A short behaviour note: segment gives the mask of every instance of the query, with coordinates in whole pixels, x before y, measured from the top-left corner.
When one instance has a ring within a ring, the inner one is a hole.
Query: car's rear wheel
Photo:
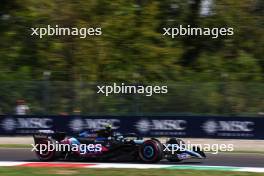
[[[42,139],[40,140],[36,143],[37,147],[36,146],[37,150],[35,152],[38,158],[42,161],[52,161],[56,159],[56,151],[54,147],[54,149],[48,146],[54,145],[55,148],[55,142],[55,141],[51,139]]]
[[[163,153],[162,146],[160,142],[156,140],[146,140],[141,146],[139,150],[139,155],[140,159],[144,162],[151,163],[159,162],[162,158],[163,157]]]

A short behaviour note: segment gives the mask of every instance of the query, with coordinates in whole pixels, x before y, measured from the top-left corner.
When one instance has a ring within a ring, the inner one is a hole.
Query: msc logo
[[[69,127],[73,130],[71,131],[79,132],[77,131],[82,131],[83,129],[83,121],[80,119],[75,119],[71,121],[69,125]]]
[[[209,134],[214,134],[218,132],[250,132],[254,130],[253,126],[254,128],[255,123],[251,121],[220,121],[210,120],[206,122],[205,122],[202,127],[203,127],[204,131]]]
[[[110,124],[112,125],[112,129],[118,129],[120,126],[120,120],[118,119],[72,119],[74,120],[70,121],[69,127],[70,127],[72,131],[78,132],[83,130],[86,129],[104,129],[106,125]]]
[[[213,134],[217,132],[218,130],[218,125],[215,121],[211,120],[206,122],[203,124],[203,127],[204,131],[208,133],[209,134]]]
[[[188,123],[184,120],[152,120],[142,119],[137,122],[135,126],[139,132],[140,131],[141,133],[145,133],[151,130],[174,130],[181,131],[186,129],[186,124]]]
[[[150,122],[148,120],[144,119],[143,119],[139,121],[138,121],[136,125],[135,125],[138,131],[140,131],[142,133],[146,133],[150,130],[151,126]]]
[[[3,120],[1,125],[4,130],[9,132],[14,130],[16,127],[16,121],[12,118],[7,118]]]
[[[1,125],[4,130],[7,131],[12,131],[16,129],[47,129],[52,128],[52,119],[46,118],[11,118],[11,117],[3,120]]]

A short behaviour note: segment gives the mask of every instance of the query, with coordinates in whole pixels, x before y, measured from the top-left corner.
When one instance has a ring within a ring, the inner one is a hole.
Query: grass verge
[[[0,148],[31,148],[33,147],[29,144],[0,144]]]

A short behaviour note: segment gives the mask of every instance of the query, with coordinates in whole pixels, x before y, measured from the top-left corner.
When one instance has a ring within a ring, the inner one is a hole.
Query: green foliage
[[[133,0],[124,1],[120,0],[82,0],[78,1],[28,0],[17,0],[11,1],[5,0],[1,2],[0,25],[0,79],[2,87],[0,93],[1,100],[0,105],[3,112],[12,113],[16,98],[25,98],[29,101],[34,113],[57,113],[62,111],[71,112],[77,107],[86,113],[103,111],[107,113],[119,113],[122,106],[124,113],[130,113],[138,110],[133,104],[138,100],[138,106],[143,106],[145,100],[149,103],[149,107],[142,107],[142,112],[173,112],[216,113],[251,112],[256,113],[264,109],[262,105],[246,110],[250,97],[241,97],[235,94],[233,98],[226,98],[222,90],[222,82],[252,82],[260,85],[256,90],[259,94],[255,96],[255,104],[264,105],[256,97],[263,97],[263,93],[257,90],[262,88],[264,65],[263,51],[264,45],[263,24],[263,2],[258,0],[215,0],[211,8],[211,13],[206,16],[199,15],[201,0],[190,1],[170,0],[157,1]],[[127,97],[118,98],[114,97],[110,98],[101,97],[95,94],[94,88],[82,88],[83,84],[92,83],[114,82],[118,82],[151,84],[157,82],[174,84],[171,89],[171,97],[165,96],[146,100]],[[236,35],[214,39],[206,37],[179,37],[172,40],[163,36],[162,27],[176,27],[180,24],[205,27],[233,27]],[[66,37],[46,37],[39,39],[30,35],[30,28],[46,26],[49,24],[70,27],[102,27],[103,35],[99,37],[90,37],[83,39],[74,36]],[[50,81],[55,84],[46,91],[42,90],[43,85],[47,85],[44,80],[43,71],[51,71]],[[186,88],[178,89],[177,86],[188,86],[190,82],[199,89],[190,93]],[[243,94],[249,90],[240,90],[238,85],[234,85],[230,90],[239,91]],[[161,102],[160,107],[155,111],[153,102]],[[230,109],[222,107],[226,101],[231,103]],[[174,106],[174,96],[178,99],[178,106]],[[216,82],[207,87],[205,82]],[[18,87],[16,80],[22,82]],[[61,86],[57,81],[64,81]],[[90,97],[95,102],[88,102]],[[205,83],[201,87],[197,85]]]

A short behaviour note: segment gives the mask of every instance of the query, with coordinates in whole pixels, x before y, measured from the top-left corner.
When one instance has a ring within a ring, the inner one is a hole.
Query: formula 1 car
[[[136,161],[148,163],[154,163],[164,159],[172,162],[176,162],[192,158],[202,159],[206,157],[203,151],[198,148],[195,148],[191,150],[179,147],[182,140],[174,138],[169,139],[164,145],[159,140],[154,138],[146,139],[145,140],[135,134],[127,134],[123,135],[119,134],[113,134],[107,130],[101,130],[94,132],[84,132],[74,136],[68,136],[63,132],[55,132],[51,131],[47,132],[43,132],[33,135],[35,143],[34,148],[35,153],[41,161],[68,160],[78,160],[101,161]]]

